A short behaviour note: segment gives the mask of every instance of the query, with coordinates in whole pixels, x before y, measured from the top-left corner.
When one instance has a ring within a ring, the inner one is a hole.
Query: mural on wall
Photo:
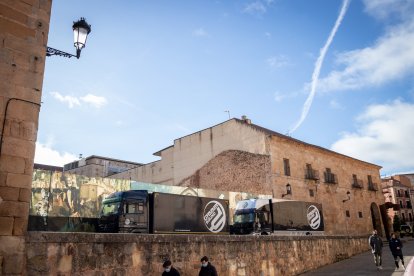
[[[97,178],[54,171],[42,170],[35,169],[33,173],[31,201],[30,207],[29,230],[45,230],[58,231],[73,230],[81,222],[86,222],[85,227],[93,228],[99,215],[102,200],[108,195],[117,191],[130,190],[130,180],[113,179],[105,178]]]
[[[117,191],[134,190],[146,190],[151,193],[156,192],[225,199],[229,200],[230,214],[233,213],[238,201],[251,198],[271,198],[271,195],[259,195],[246,193],[222,191],[178,186],[173,186],[139,182],[121,179],[91,177],[54,171],[39,169],[35,169],[33,173],[31,198],[28,230],[35,231],[95,231],[102,204],[102,200],[112,193]]]

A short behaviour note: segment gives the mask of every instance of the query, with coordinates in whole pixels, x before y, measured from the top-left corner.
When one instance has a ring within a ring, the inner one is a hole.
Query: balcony
[[[353,179],[352,184],[352,188],[361,189],[363,188],[363,180],[359,179]]]
[[[337,176],[335,174],[331,173],[324,172],[324,177],[325,183],[332,184],[336,184],[337,182]]]
[[[378,191],[378,185],[375,183],[369,183],[368,186],[368,190],[373,191]]]
[[[305,179],[312,180],[317,180],[321,179],[319,177],[319,172],[317,170],[309,169],[305,169]]]

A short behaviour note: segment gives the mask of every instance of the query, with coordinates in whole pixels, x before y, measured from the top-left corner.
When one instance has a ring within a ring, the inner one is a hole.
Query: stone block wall
[[[249,153],[249,152],[234,150],[227,150],[219,154],[213,158],[198,170],[194,174],[177,184],[180,186],[229,191],[270,194],[272,190],[270,178],[271,166],[270,156],[266,155]]]
[[[0,152],[0,275],[22,275],[25,265],[25,235],[27,227],[35,145],[37,137],[38,119],[45,62],[46,49],[50,18],[51,0],[0,0],[0,129],[1,133]]]
[[[349,257],[368,250],[367,237],[324,237],[308,236],[304,237],[252,236],[221,236],[156,235],[114,234],[61,233],[30,232],[27,241],[27,274],[33,275],[162,275],[162,264],[165,259],[171,259],[175,266],[183,276],[197,275],[200,267],[200,259],[204,254],[208,256],[220,275],[236,276],[261,275],[265,276],[284,275],[296,275]]]

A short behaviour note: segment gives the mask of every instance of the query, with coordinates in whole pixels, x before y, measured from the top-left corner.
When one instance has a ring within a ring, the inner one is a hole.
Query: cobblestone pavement
[[[414,276],[414,239],[410,238],[402,238],[403,246],[404,261],[407,268],[405,272],[401,267],[401,261],[399,270],[395,270],[395,265],[394,260],[387,243],[384,243],[383,253],[382,256],[383,260],[382,264],[383,270],[377,271],[374,261],[373,256],[370,251],[354,256],[349,259],[345,260],[302,274],[300,276],[315,276],[319,275],[342,276],[382,275],[403,276]]]

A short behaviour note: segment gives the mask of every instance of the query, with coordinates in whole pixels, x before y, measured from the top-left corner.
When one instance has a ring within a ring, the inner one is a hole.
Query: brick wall
[[[197,275],[199,270],[201,257],[207,255],[218,270],[218,274],[231,276],[242,275],[261,275],[265,276],[282,275],[296,275],[324,265],[329,264],[368,250],[367,236],[350,238],[340,237],[289,237],[267,236],[199,236],[177,235],[146,235],[63,233],[30,232],[28,236],[27,247],[27,274],[33,275],[161,275],[163,259],[170,258],[183,276]]]
[[[0,274],[7,275],[19,275],[24,273],[25,261],[25,240],[24,236],[27,228],[31,183],[35,146],[37,134],[43,76],[51,6],[51,0],[0,0],[0,129],[1,133],[0,158]]]

